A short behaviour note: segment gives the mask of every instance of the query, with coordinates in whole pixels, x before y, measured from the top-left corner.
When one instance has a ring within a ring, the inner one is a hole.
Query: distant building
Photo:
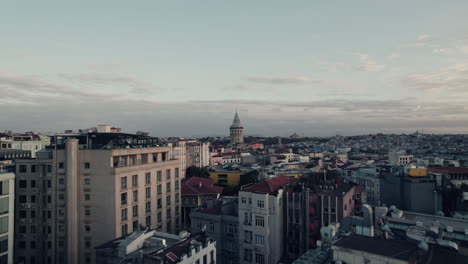
[[[190,227],[190,219],[191,211],[195,208],[206,205],[207,200],[217,200],[220,196],[224,188],[219,186],[214,186],[215,181],[211,179],[196,177],[191,177],[191,178],[184,180],[182,184],[182,225],[185,229]]]
[[[283,228],[283,187],[294,180],[294,177],[279,176],[274,178],[269,179],[245,186],[239,191],[239,239],[240,263],[278,263],[282,257],[283,241],[284,237]]]
[[[216,251],[216,242],[210,239],[204,233],[194,234],[183,232],[179,235],[175,235],[156,231],[157,230],[137,230],[130,234],[103,244],[96,247],[96,263],[103,264],[130,263],[144,263],[155,264],[178,263],[184,264],[195,263],[215,263]]]
[[[395,165],[410,164],[413,160],[413,156],[411,155],[407,155],[406,152],[407,151],[401,150],[397,151],[390,151],[388,154],[388,159],[390,163],[391,164]]]
[[[201,168],[206,167],[210,165],[210,157],[209,142],[193,141],[188,141],[186,144],[186,155],[187,159],[186,166],[188,167],[192,166],[196,166]]]
[[[239,145],[244,143],[244,128],[242,125],[238,115],[237,110],[236,112],[233,121],[233,122],[230,127],[230,143],[233,145]]]
[[[3,171],[0,166],[0,263],[13,263],[14,251],[14,244],[15,232],[14,228],[15,218],[15,174],[9,172]]]
[[[239,233],[238,202],[238,198],[225,196],[204,208],[197,209],[191,213],[191,231],[195,233],[205,229],[208,236],[216,241],[217,253],[216,263],[231,264],[239,263]]]

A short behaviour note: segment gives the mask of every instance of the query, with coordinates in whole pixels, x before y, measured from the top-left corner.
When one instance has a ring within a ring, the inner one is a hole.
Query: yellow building
[[[408,175],[412,177],[424,177],[428,176],[428,172],[427,168],[409,168],[408,171]]]
[[[241,176],[242,175],[247,172],[239,171],[216,171],[214,172],[209,172],[210,176],[211,179],[215,181],[216,184],[221,185],[235,186],[239,185]]]

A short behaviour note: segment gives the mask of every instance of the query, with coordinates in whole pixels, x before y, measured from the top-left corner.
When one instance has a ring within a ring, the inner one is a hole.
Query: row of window
[[[265,238],[263,235],[255,234],[255,245],[258,246],[262,246],[262,248],[265,244]],[[252,241],[253,234],[252,231],[246,231],[248,230],[244,231],[244,237],[245,235],[244,242],[247,243],[251,243]]]
[[[152,158],[152,162],[155,163],[159,162],[158,159],[158,154],[160,153],[153,153],[149,154],[141,154],[140,159],[137,159],[137,155],[113,156],[113,167],[119,167],[132,166],[142,164],[146,164],[150,163],[148,158],[150,154]],[[164,161],[168,160],[169,156],[167,152],[161,152],[161,161],[165,162]]]
[[[123,190],[127,189],[128,184],[127,183],[127,176],[123,176],[125,177],[121,177],[121,189]],[[146,174],[145,172],[145,185],[150,185],[151,183],[151,172],[147,172]],[[132,178],[132,187],[138,187],[138,175],[133,175]],[[162,179],[162,171],[157,171],[157,182],[160,182]],[[166,172],[166,179],[170,179],[171,177],[171,169],[167,169]],[[175,168],[175,177],[178,178],[179,176],[179,168]],[[176,189],[178,189],[178,181],[176,181]]]
[[[264,217],[256,215],[255,218],[255,225],[257,226],[264,227],[265,223]],[[248,212],[244,212],[244,223],[247,224],[251,224],[252,220],[252,214]]]
[[[252,258],[253,254],[252,249],[244,249],[244,261],[248,262],[252,262]],[[265,262],[265,256],[261,254],[257,253],[255,253],[255,263],[258,264],[264,264]]]
[[[265,206],[264,201],[262,200],[257,200],[257,207],[260,208],[264,208]],[[247,198],[242,196],[241,201],[242,204],[246,204],[247,202]],[[248,204],[252,204],[252,198],[248,198]]]
[[[128,203],[128,196],[127,192],[123,192],[120,199],[121,201],[121,206],[127,205]],[[138,202],[138,190],[133,190],[132,193],[132,203],[134,203]],[[147,187],[145,190],[145,200],[151,199],[151,187]],[[169,206],[171,202],[170,195],[166,195],[166,202]],[[179,193],[175,193],[175,202],[178,203],[179,201]],[[162,185],[158,185],[157,192],[158,196],[162,194],[160,186]],[[159,207],[160,202],[162,206],[161,198],[158,198],[157,201],[158,205],[158,209]],[[85,194],[85,200],[89,200],[90,196],[89,194]],[[169,193],[171,192],[166,192]]]

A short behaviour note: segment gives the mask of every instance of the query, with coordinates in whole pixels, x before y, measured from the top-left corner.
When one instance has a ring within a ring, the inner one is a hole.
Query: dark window
[[[31,165],[31,173],[35,173],[36,171],[36,165]]]
[[[91,163],[88,162],[84,163],[84,165],[85,169],[89,169],[90,168],[90,164]]]
[[[27,166],[25,165],[19,165],[19,172],[22,173],[26,173],[27,171]]]
[[[63,169],[64,167],[64,163],[62,162],[61,161],[58,165],[59,169]]]
[[[19,198],[19,202],[22,203],[26,203],[27,201],[27,199],[25,195],[20,195]]]
[[[19,188],[27,188],[27,181],[25,180],[20,180],[19,183]]]
[[[31,180],[31,188],[36,188],[36,180]]]

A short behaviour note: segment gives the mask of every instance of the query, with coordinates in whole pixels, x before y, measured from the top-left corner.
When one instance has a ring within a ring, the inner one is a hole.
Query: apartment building
[[[0,263],[13,263],[13,259],[14,247],[13,243],[14,239],[14,215],[15,211],[14,208],[15,187],[14,183],[16,174],[4,171],[0,167]]]
[[[144,227],[151,227],[163,232],[176,233],[180,231],[181,171],[181,163],[171,152],[171,147],[160,145],[157,139],[146,136],[117,133],[89,133],[56,137],[54,149],[43,151],[49,154],[48,159],[35,158],[36,165],[30,163],[24,175],[26,183],[19,182],[22,196],[19,205],[26,208],[21,215],[43,224],[40,231],[31,229],[32,225],[22,229],[25,240],[29,240],[33,232],[42,232],[42,237],[52,238],[41,248],[47,248],[47,257],[42,259],[42,263],[94,263],[94,247],[105,242],[125,235]],[[17,241],[19,250],[17,260],[23,260],[27,263],[41,263],[31,257],[41,256],[30,250],[32,246],[27,243],[25,248],[20,247],[21,239]],[[25,171],[23,165],[28,166],[28,159],[17,163],[17,171]],[[33,198],[33,188],[37,188],[38,196]],[[30,187],[32,191],[27,194]]]
[[[191,229],[192,233],[196,233],[203,231],[211,238],[216,241],[216,262],[226,264],[235,264],[239,263],[239,234],[238,201],[238,197],[224,196],[218,200],[211,203],[205,208],[198,208],[191,212]]]
[[[272,263],[278,263],[282,257],[284,236],[283,231],[283,187],[294,180],[294,177],[282,176],[268,179],[252,184],[243,186],[239,192],[239,241],[240,263],[254,263],[259,264]]]
[[[209,147],[210,143],[208,142],[204,142],[192,140],[193,141],[189,141],[186,143],[187,159],[187,167],[193,166],[202,167],[206,167],[210,165],[210,151]]]

